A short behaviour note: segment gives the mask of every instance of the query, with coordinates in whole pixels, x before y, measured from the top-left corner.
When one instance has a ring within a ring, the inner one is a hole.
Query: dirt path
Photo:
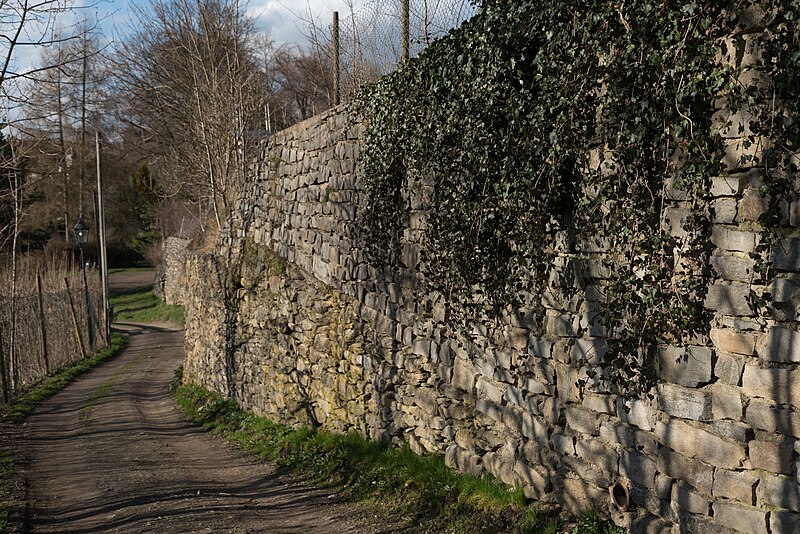
[[[371,523],[350,507],[336,502],[327,491],[315,489],[277,473],[272,466],[261,464],[248,455],[227,445],[221,438],[207,434],[188,423],[176,407],[169,391],[169,383],[183,356],[182,331],[150,326],[128,326],[130,345],[121,355],[80,379],[42,405],[27,421],[18,442],[25,458],[23,473],[28,501],[22,530],[28,532],[162,532],[244,532],[303,533],[351,532],[360,533],[389,532],[394,529]]]

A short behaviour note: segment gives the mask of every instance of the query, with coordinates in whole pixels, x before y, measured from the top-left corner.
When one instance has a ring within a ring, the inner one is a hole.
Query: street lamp
[[[86,265],[84,257],[84,245],[88,242],[89,228],[82,218],[79,218],[73,228],[74,236],[80,250],[80,258],[83,276],[83,286],[86,305],[89,342],[90,348],[94,351],[94,336],[92,318],[92,314],[90,297],[88,287],[86,271]]]

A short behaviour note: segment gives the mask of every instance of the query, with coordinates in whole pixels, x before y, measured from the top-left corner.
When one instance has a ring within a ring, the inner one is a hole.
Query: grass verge
[[[306,478],[313,483],[329,485],[339,489],[349,498],[375,504],[389,516],[401,520],[416,532],[490,532],[553,533],[561,531],[563,526],[553,515],[541,512],[527,501],[519,488],[511,489],[489,476],[476,477],[459,473],[447,467],[440,456],[415,454],[408,448],[392,448],[387,445],[367,440],[354,433],[343,435],[307,428],[291,428],[242,410],[233,402],[196,386],[189,385],[176,388],[176,401],[192,420],[210,430],[219,433],[238,446]],[[575,534],[616,534],[625,532],[589,513],[576,526]]]
[[[98,352],[92,358],[88,358],[45,378],[33,388],[10,403],[0,407],[0,421],[4,424],[17,424],[24,420],[26,416],[30,414],[38,404],[51,397],[75,379],[120,352],[127,344],[127,337],[117,333],[112,333],[110,346]],[[9,482],[15,473],[10,451],[0,450],[0,533],[8,532],[9,510],[8,502],[9,490]]]
[[[114,309],[114,320],[121,320],[139,322],[148,322],[159,321],[172,323],[184,326],[184,306],[169,305],[160,300],[149,288],[111,297],[110,302]]]

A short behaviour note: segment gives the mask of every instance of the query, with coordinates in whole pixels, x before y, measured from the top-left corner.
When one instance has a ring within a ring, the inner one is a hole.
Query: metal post
[[[402,0],[402,7],[401,11],[402,23],[402,61],[408,60],[409,56],[409,0]]]
[[[334,65],[333,76],[334,105],[339,105],[341,97],[340,92],[340,49],[339,26],[339,16],[338,11],[334,11],[332,24],[333,58]]]
[[[103,187],[101,171],[101,160],[99,132],[96,132],[96,164],[97,186],[98,218],[98,234],[100,254],[100,268],[102,291],[102,301],[104,334],[106,345],[110,342],[110,316],[107,256],[105,214],[104,206]]]
[[[83,245],[79,245],[80,251],[80,255],[83,277],[83,285],[87,315],[88,335],[90,353],[94,351],[94,337],[91,301],[88,287]]]

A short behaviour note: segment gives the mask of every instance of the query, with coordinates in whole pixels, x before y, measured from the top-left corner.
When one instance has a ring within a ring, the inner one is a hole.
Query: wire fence
[[[348,101],[360,87],[394,70],[403,59],[404,37],[403,2],[408,1],[408,57],[414,57],[427,48],[431,43],[473,16],[477,11],[477,6],[468,0],[373,0],[360,7],[339,13],[339,93],[341,101]],[[337,33],[333,29],[331,35]]]
[[[0,391],[3,401],[7,401],[28,389],[49,374],[94,354],[96,350],[106,346],[101,287],[97,276],[92,271],[87,278],[87,291],[84,291],[81,270],[51,271],[39,274],[26,271],[19,277],[15,297],[5,287],[0,299]]]

